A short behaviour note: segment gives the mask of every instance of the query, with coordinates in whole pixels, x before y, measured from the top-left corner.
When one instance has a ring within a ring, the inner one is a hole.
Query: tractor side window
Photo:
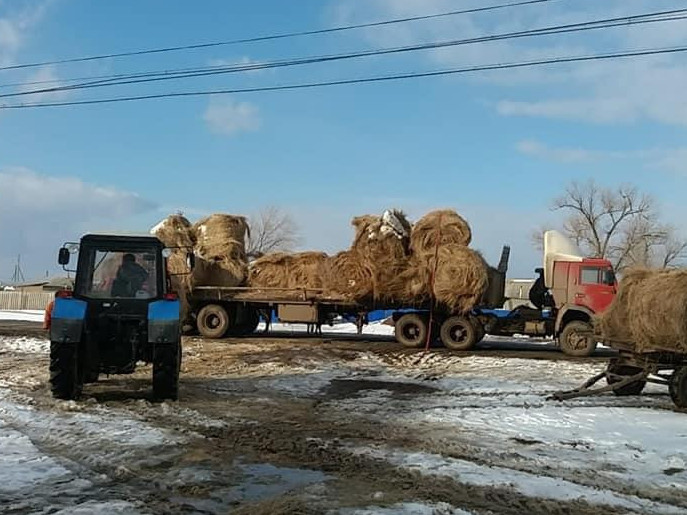
[[[601,273],[600,275],[601,270],[598,268],[585,267],[581,269],[581,284],[601,284]]]

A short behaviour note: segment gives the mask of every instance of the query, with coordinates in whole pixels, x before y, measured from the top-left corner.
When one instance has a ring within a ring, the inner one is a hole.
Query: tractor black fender
[[[588,323],[591,323],[594,313],[594,312],[587,308],[582,306],[566,306],[558,311],[555,323],[555,336],[558,336],[569,322],[574,321],[580,321]]]

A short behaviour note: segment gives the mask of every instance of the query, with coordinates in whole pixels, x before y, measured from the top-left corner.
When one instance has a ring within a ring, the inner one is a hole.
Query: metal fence
[[[48,292],[35,292],[5,291],[0,293],[0,310],[44,310],[47,305],[54,297],[54,293]]]

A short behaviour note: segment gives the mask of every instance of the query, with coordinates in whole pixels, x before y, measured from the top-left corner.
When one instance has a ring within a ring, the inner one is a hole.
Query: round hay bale
[[[190,282],[192,287],[205,286],[235,287],[242,286],[245,282],[248,276],[248,269],[247,264],[243,261],[222,258],[206,259],[196,255],[195,266],[192,273]]]
[[[647,277],[651,275],[651,271],[644,269],[633,269],[625,272],[619,286],[618,291],[613,301],[603,314],[595,319],[595,324],[596,328],[600,333],[603,339],[611,342],[615,341],[619,342],[632,343],[634,338],[632,334],[629,322],[630,320],[630,301],[639,294],[636,290],[640,289],[642,283]]]
[[[366,215],[354,218],[352,222],[356,230],[356,235],[351,250],[356,253],[360,264],[366,268],[372,280],[373,296],[376,301],[394,302],[405,290],[397,281],[398,275],[404,272],[408,266],[409,248],[408,250],[411,226],[402,212],[397,210],[386,210],[382,216]]]
[[[408,269],[397,280],[405,285],[405,300],[409,303],[416,303],[429,300],[432,296],[432,275],[435,271],[433,294],[437,304],[452,313],[464,313],[475,307],[481,300],[488,286],[488,268],[482,256],[477,252],[462,245],[448,244],[440,247],[435,260],[435,253],[427,253],[422,256],[416,256],[411,259]]]
[[[451,244],[466,246],[470,244],[472,236],[470,227],[466,220],[453,210],[447,209],[431,211],[424,216],[413,226],[410,236],[410,249],[412,253],[417,254],[433,253],[437,245],[437,239],[440,238],[439,242],[439,246]]]
[[[358,302],[363,302],[373,297],[373,283],[372,276],[367,268],[365,267],[357,253],[350,251],[343,251],[329,258],[326,263],[324,270],[324,284],[327,296],[336,298],[341,297]]]
[[[196,251],[199,256],[208,259],[219,257],[225,257],[245,261],[245,239],[249,228],[245,217],[225,214],[214,214],[200,220],[193,226],[196,242]]]
[[[633,343],[635,352],[653,352],[662,351],[687,353],[687,270],[681,270],[636,270],[626,273],[621,282],[618,294],[609,308],[601,318],[600,324],[603,337],[611,341]]]
[[[312,289],[323,289],[323,268],[328,258],[324,252],[302,252],[293,254],[283,253],[268,254],[252,262],[250,267],[249,286],[257,288]]]
[[[192,224],[183,215],[170,215],[152,228],[150,232],[156,236],[166,247],[192,247],[195,243],[195,237]]]

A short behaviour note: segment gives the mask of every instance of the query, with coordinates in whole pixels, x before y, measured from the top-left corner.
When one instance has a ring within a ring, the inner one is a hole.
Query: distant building
[[[54,292],[65,289],[73,289],[73,279],[62,277],[53,278],[16,284],[6,287],[6,289],[28,293],[35,293]]]

